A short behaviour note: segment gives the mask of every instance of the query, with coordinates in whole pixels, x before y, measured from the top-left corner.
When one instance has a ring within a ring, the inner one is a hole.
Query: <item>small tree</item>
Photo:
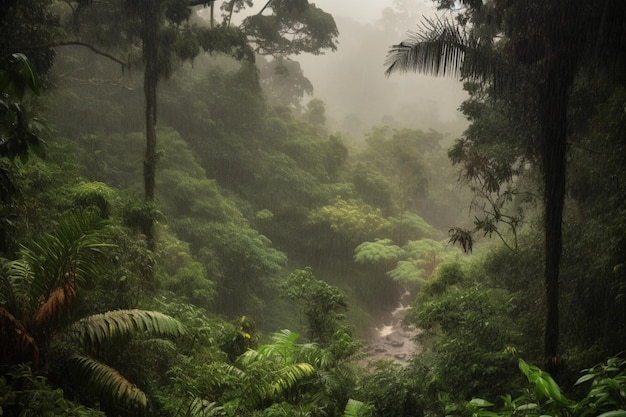
[[[333,339],[336,332],[342,328],[341,323],[345,318],[344,314],[347,310],[347,299],[337,288],[315,278],[311,269],[307,267],[303,270],[295,270],[280,286],[283,296],[302,303],[301,307],[306,318],[309,339],[326,347]]]

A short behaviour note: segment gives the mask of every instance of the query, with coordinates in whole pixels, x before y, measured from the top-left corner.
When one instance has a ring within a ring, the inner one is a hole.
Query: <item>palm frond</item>
[[[97,259],[95,255],[100,254],[101,248],[113,246],[104,242],[104,223],[100,217],[89,211],[69,214],[58,221],[50,233],[45,233],[27,247],[23,246],[21,252],[22,257],[30,266],[35,276],[31,284],[31,291],[35,299],[43,296],[45,300],[53,291],[64,286],[68,281],[75,280],[81,282],[87,279],[98,276],[101,259]]]
[[[364,412],[367,408],[366,404],[360,401],[352,399],[349,399],[344,410],[343,417],[359,417],[367,414]]]
[[[45,328],[49,330],[53,328],[52,323],[60,319],[64,313],[71,309],[76,300],[76,286],[73,282],[69,282],[62,287],[58,288],[51,293],[48,297],[39,307],[32,319],[32,324],[34,329],[43,329]]]
[[[305,363],[298,363],[283,367],[278,371],[275,379],[271,386],[271,391],[273,398],[275,398],[299,384],[315,374],[316,370],[311,364]]]
[[[299,338],[299,334],[286,329],[283,330],[275,333],[272,336],[273,343],[262,345],[255,350],[247,350],[238,360],[242,366],[248,366],[256,362],[273,359],[285,363],[293,360],[297,349],[295,342]]]
[[[129,381],[116,370],[103,363],[96,360],[90,357],[81,355],[73,355],[69,362],[72,374],[76,378],[76,382],[83,383],[103,401],[118,404],[122,403],[124,404],[138,407],[144,410],[148,408],[148,400],[145,393],[135,385]]]
[[[116,340],[139,333],[146,333],[152,336],[161,337],[177,337],[185,334],[185,328],[178,320],[159,312],[133,309],[135,310],[117,310],[86,317],[76,322],[67,330],[66,335],[86,349],[97,349],[108,341]]]
[[[204,399],[198,398],[194,398],[190,405],[185,414],[186,417],[214,417],[223,415],[224,413],[223,407],[214,402],[210,402]]]
[[[19,320],[14,317],[11,313],[0,306],[0,364],[13,364],[23,362],[31,361],[34,369],[38,368],[39,354],[39,349],[35,340]]]
[[[492,39],[481,40],[454,22],[444,18],[424,18],[421,30],[417,32],[410,32],[407,39],[399,44],[392,46],[388,52],[385,63],[386,69],[385,74],[388,76],[396,72],[420,72],[428,75],[443,76],[462,76],[474,79],[494,80],[496,77],[501,78],[506,66],[500,56],[494,52]]]
[[[385,65],[387,66],[386,75],[396,72],[420,72],[431,75],[460,75],[465,54],[471,49],[476,49],[477,43],[471,36],[457,25],[447,19],[435,18],[431,19],[425,18],[420,32],[410,32],[408,39],[397,45],[392,46],[388,53]]]
[[[3,259],[0,262],[0,304],[19,318],[21,318],[24,311],[27,307],[28,303],[27,299],[29,286],[32,275],[28,264],[22,260],[10,261]]]

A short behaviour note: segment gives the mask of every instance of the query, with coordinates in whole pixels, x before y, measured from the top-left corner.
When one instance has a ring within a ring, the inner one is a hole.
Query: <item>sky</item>
[[[337,51],[318,56],[304,55],[292,57],[301,64],[304,73],[314,86],[314,96],[325,102],[330,126],[338,130],[351,126],[360,126],[361,131],[368,131],[370,127],[388,124],[397,127],[408,127],[426,130],[431,128],[443,132],[461,133],[466,123],[458,109],[462,101],[467,97],[457,79],[431,77],[413,73],[384,75],[386,54],[390,46],[401,42],[408,29],[416,29],[422,14],[431,14],[435,12],[432,0],[313,0],[317,7],[333,15],[340,33]]]
[[[319,8],[330,13],[336,17],[348,17],[363,23],[371,23],[381,18],[382,12],[385,8],[393,6],[394,0],[309,0],[310,3],[314,3]],[[402,1],[396,3],[415,3],[422,13],[426,13],[430,10],[434,9],[432,0],[426,0]]]
[[[349,17],[360,22],[373,22],[379,18],[382,12],[385,7],[391,6],[392,0],[310,0],[309,2],[314,4],[319,8],[320,8],[336,17]]]

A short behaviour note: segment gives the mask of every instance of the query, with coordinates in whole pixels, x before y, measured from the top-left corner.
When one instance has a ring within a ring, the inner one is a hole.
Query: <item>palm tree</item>
[[[30,361],[35,369],[40,368],[40,352],[50,353],[50,346],[63,346],[60,360],[68,366],[61,379],[68,379],[68,369],[72,381],[81,383],[104,404],[122,404],[143,412],[150,407],[146,394],[111,367],[100,361],[105,343],[118,343],[134,335],[158,337],[179,337],[185,333],[183,326],[175,319],[155,311],[129,310],[112,311],[87,317],[71,323],[70,313],[75,305],[80,284],[99,275],[102,263],[99,257],[103,248],[113,246],[104,242],[105,231],[102,219],[95,213],[89,211],[67,215],[61,219],[51,232],[42,235],[39,240],[22,249],[20,258],[14,261],[0,260],[0,365],[14,365]]]
[[[75,305],[78,286],[85,281],[97,276],[100,263],[97,258],[103,248],[110,245],[103,243],[103,221],[91,211],[64,216],[55,226],[52,232],[43,234],[37,242],[32,242],[30,247],[22,247],[19,259],[11,261],[0,258],[0,340],[0,364],[9,364],[31,361],[35,370],[39,365],[39,351],[59,329],[67,318],[67,314]]]
[[[235,366],[229,368],[230,373],[237,376],[239,380],[243,382],[243,389],[246,394],[243,406],[251,410],[268,403],[285,397],[289,392],[300,384],[312,378],[316,372],[316,368],[313,363],[324,355],[323,351],[313,344],[296,344],[299,334],[284,330],[272,336],[273,343],[263,345],[254,350],[249,350],[237,359]]]
[[[536,151],[543,174],[544,228],[545,257],[544,276],[546,299],[546,316],[544,340],[544,353],[547,369],[553,373],[558,369],[559,319],[559,273],[562,248],[562,218],[565,194],[566,155],[568,142],[567,129],[567,112],[570,89],[580,69],[586,66],[605,71],[601,64],[609,64],[610,71],[619,75],[618,68],[623,68],[624,62],[623,45],[626,35],[623,23],[626,7],[621,0],[605,0],[601,5],[582,0],[571,1],[564,4],[555,0],[491,1],[462,0],[463,11],[458,15],[456,22],[438,19],[428,20],[421,31],[412,35],[408,40],[392,47],[387,58],[387,75],[400,71],[415,71],[435,75],[459,75],[492,84],[496,94],[510,94],[511,88],[524,83],[535,86],[534,94],[538,103],[537,114],[540,131],[540,143]],[[440,1],[442,7],[451,2]]]

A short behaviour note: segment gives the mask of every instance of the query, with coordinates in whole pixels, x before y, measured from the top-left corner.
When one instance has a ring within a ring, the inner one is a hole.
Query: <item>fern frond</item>
[[[194,398],[189,407],[185,415],[189,417],[214,417],[223,415],[224,413],[223,407],[217,405],[217,403],[208,401],[200,398]]]
[[[107,342],[124,338],[139,333],[145,333],[157,337],[177,337],[185,334],[185,327],[177,320],[158,311],[135,310],[117,310],[86,317],[74,323],[66,333],[72,339],[85,348],[96,349]]]
[[[363,402],[357,400],[349,399],[344,410],[343,417],[359,417],[365,415],[364,410],[365,412],[366,406]]]
[[[116,370],[90,357],[81,355],[73,355],[69,361],[72,372],[72,374],[78,381],[83,383],[103,401],[119,404],[120,403],[138,407],[146,411],[148,405],[148,400],[144,392],[135,385],[129,381]]]
[[[299,363],[287,366],[280,369],[277,374],[275,381],[271,385],[272,396],[275,398],[285,392],[289,390],[301,382],[302,382],[315,374],[315,369],[311,364],[305,363]]]
[[[27,263],[20,260],[11,261],[4,259],[0,259],[0,304],[17,316],[21,318],[22,312],[28,304],[27,299],[30,277],[31,277],[30,270]]]

